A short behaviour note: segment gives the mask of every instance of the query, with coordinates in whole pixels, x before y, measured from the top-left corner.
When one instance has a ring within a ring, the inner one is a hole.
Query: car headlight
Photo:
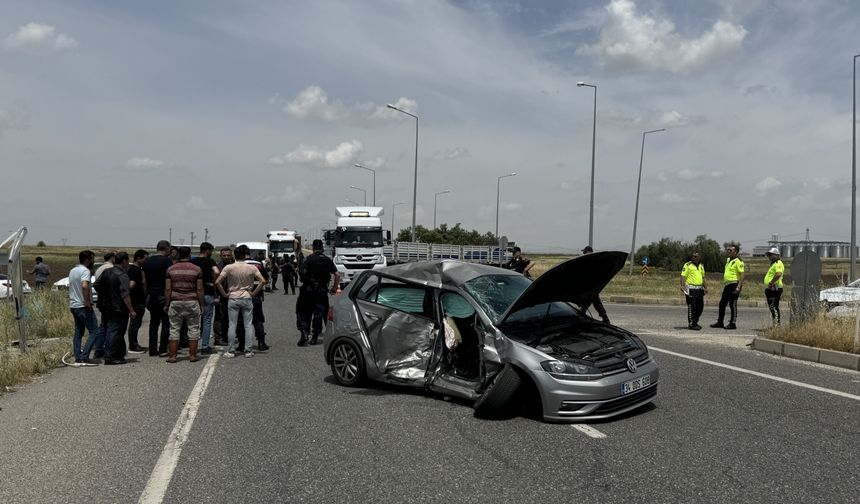
[[[384,264],[385,262],[385,256],[383,255],[379,255],[376,259],[376,264]]]
[[[542,368],[556,377],[561,379],[582,380],[590,379],[601,375],[600,371],[592,365],[584,362],[579,362],[564,360],[551,360],[542,362],[541,363]]]
[[[334,264],[342,264],[342,257],[338,255],[337,254],[334,258]]]

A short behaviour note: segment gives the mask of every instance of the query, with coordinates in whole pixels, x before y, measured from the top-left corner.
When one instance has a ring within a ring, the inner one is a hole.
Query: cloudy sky
[[[739,240],[747,247],[764,243],[772,233],[797,240],[808,226],[814,239],[849,240],[852,55],[860,52],[856,28],[858,7],[855,1],[725,0],[472,1],[390,0],[115,2],[89,0],[3,1],[0,38],[0,232],[27,225],[30,241],[95,245],[152,246],[172,229],[175,243],[208,232],[216,244],[263,238],[267,229],[295,228],[308,235],[331,224],[335,208],[349,199],[373,198],[372,173],[352,166],[358,162],[377,170],[376,204],[386,207],[386,227],[397,201],[396,229],[410,225],[416,120],[384,107],[389,102],[420,116],[417,222],[432,226],[434,192],[452,191],[439,197],[438,221],[488,231],[495,229],[496,177],[515,171],[501,183],[500,233],[532,250],[574,251],[587,243],[593,90],[575,85],[582,81],[598,85],[594,243],[596,248],[629,250],[642,131],[661,128],[668,131],[647,135],[637,243],[706,234],[720,241]]]

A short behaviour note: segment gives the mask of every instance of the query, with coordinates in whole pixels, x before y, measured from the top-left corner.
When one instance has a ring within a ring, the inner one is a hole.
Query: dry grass
[[[766,338],[792,343],[852,353],[860,353],[860,349],[854,348],[853,341],[855,319],[851,317],[828,317],[820,316],[813,321],[797,325],[776,327],[765,331],[763,334]]]
[[[7,348],[0,351],[0,394],[7,390],[12,386],[29,381],[34,375],[43,374],[56,367],[60,366],[63,354],[71,348],[68,341],[57,340],[31,346],[25,353],[20,353],[17,348]]]

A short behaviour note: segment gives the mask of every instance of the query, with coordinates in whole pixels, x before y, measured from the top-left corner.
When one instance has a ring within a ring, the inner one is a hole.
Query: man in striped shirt
[[[195,362],[199,360],[197,354],[200,333],[201,314],[205,303],[201,268],[190,262],[191,248],[183,246],[178,249],[178,261],[167,269],[167,273],[165,285],[165,295],[166,301],[165,308],[170,324],[168,357],[167,362],[172,363],[176,362],[181,329],[184,323],[188,328],[189,350],[189,362]]]

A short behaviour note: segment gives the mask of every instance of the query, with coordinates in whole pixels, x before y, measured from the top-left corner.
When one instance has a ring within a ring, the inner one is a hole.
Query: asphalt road
[[[589,424],[590,429],[544,423],[524,417],[499,422],[476,419],[469,404],[393,387],[345,388],[334,383],[321,355],[322,346],[296,348],[292,297],[278,292],[265,298],[270,351],[253,357],[171,365],[145,355],[129,366],[60,369],[0,399],[0,502],[136,502],[150,483],[154,466],[165,470],[165,448],[187,401],[195,405],[195,386],[205,368],[213,373],[190,423],[187,416],[179,424],[189,429],[162,502],[576,502],[856,503],[860,481],[856,460],[860,439],[860,373],[764,355],[746,348],[755,328],[768,323],[767,310],[741,308],[737,332],[709,329],[697,333],[685,330],[685,307],[607,305],[612,322],[641,333],[661,365],[660,393],[653,405],[616,420]],[[685,356],[735,366],[739,371],[689,359]],[[793,380],[798,383],[776,382],[771,376]],[[806,389],[799,384],[815,385],[827,390]],[[702,321],[713,317],[709,308]]]

